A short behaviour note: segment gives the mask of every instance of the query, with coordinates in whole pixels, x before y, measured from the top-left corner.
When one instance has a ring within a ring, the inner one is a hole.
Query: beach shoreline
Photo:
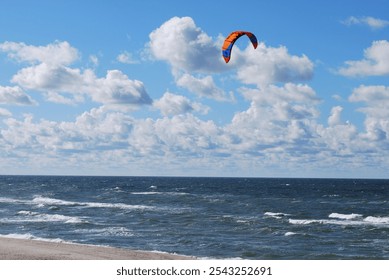
[[[119,248],[98,246],[79,244],[74,243],[54,242],[26,239],[21,239],[4,237],[0,237],[0,260],[191,260],[195,259],[194,257],[158,252],[141,251]]]

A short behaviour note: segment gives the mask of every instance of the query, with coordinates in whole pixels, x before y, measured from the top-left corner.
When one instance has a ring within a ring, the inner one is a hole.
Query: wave
[[[18,204],[22,204],[35,205],[39,207],[50,206],[75,206],[91,208],[116,208],[126,210],[132,210],[136,209],[145,210],[151,210],[156,208],[154,206],[140,205],[133,205],[121,203],[111,203],[89,202],[80,202],[70,201],[46,197],[38,195],[31,200],[26,200],[16,199],[4,197],[0,197],[0,203]]]
[[[135,235],[133,232],[125,227],[106,227],[108,228],[104,228],[96,229],[98,228],[90,229],[80,229],[76,230],[77,233],[86,234],[91,235],[89,234],[100,236],[111,236],[130,237]]]
[[[290,214],[287,214],[279,212],[265,212],[264,215],[267,216],[272,217],[277,219],[281,219],[281,218],[286,216],[290,216]]]
[[[25,217],[29,217],[28,218],[20,219],[16,221],[23,222],[59,222],[76,224],[81,223],[87,223],[87,221],[79,218],[70,216],[55,214],[45,214],[29,211],[20,211],[19,210],[18,215]]]
[[[181,195],[189,195],[189,193],[181,192],[162,192],[154,191],[151,191],[147,192],[132,192],[129,194],[136,195],[170,195],[174,196]]]
[[[363,217],[363,215],[359,214],[353,214],[355,213],[349,214],[343,214],[335,213],[331,213],[329,216],[329,218],[333,218],[345,220],[350,220],[359,219]]]
[[[53,206],[51,205],[62,206],[78,206],[92,208],[116,208],[128,210],[139,209],[152,209],[156,208],[154,206],[138,205],[132,205],[121,203],[111,203],[89,202],[76,202],[50,198],[41,196],[36,196],[32,201],[37,204],[40,205],[48,205]]]
[[[334,219],[289,219],[290,224],[298,225],[321,224],[337,225],[346,226],[372,226],[385,227],[389,227],[389,217],[378,217],[370,216],[363,218],[363,216],[358,214],[353,214],[343,215],[334,213],[330,215],[330,218],[336,218]]]
[[[298,233],[292,232],[287,232],[283,235],[286,236],[290,236],[295,235]]]
[[[48,205],[67,206],[80,206],[83,204],[81,203],[80,203],[68,201],[57,199],[50,198],[41,196],[37,196],[31,201],[36,204]]]
[[[17,204],[24,204],[29,202],[26,200],[16,199],[4,197],[0,197],[0,203],[4,203]]]
[[[20,239],[33,240],[50,242],[59,243],[71,243],[59,238],[43,238],[35,236],[31,234],[27,233],[28,234],[0,234],[0,237],[11,238],[16,239]]]
[[[369,216],[365,218],[364,221],[371,223],[380,224],[385,224],[389,225],[389,217],[377,217]]]
[[[163,194],[163,192],[155,192],[152,191],[148,192],[132,192],[129,194],[136,195],[150,195]]]

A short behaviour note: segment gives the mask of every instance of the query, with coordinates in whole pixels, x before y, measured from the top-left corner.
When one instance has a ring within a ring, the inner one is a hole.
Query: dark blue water
[[[389,259],[389,180],[309,179],[207,178],[131,177],[71,177],[49,176],[0,176],[0,236],[51,240],[55,242],[70,242],[166,252],[209,258],[278,259]]]

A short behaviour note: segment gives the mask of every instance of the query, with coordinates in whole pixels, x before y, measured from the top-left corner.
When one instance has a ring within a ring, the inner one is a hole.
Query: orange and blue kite
[[[257,48],[258,44],[257,38],[256,37],[253,33],[244,31],[234,31],[226,38],[222,47],[222,54],[225,61],[227,63],[229,62],[231,55],[232,48],[234,44],[237,39],[244,35],[248,36],[255,50]]]

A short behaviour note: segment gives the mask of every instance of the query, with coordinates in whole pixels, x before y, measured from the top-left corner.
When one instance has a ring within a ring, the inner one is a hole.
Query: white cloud
[[[320,170],[329,166],[342,166],[346,168],[360,168],[379,159],[374,157],[365,157],[366,153],[381,151],[380,157],[383,161],[389,154],[377,144],[386,140],[382,123],[368,125],[372,128],[364,134],[358,133],[356,127],[347,123],[341,124],[340,108],[334,109],[329,119],[335,119],[331,126],[326,127],[316,122],[318,101],[313,90],[305,85],[288,84],[283,87],[270,86],[265,89],[241,89],[245,96],[251,100],[250,107],[245,111],[237,113],[229,125],[219,126],[211,120],[202,120],[194,116],[191,112],[179,113],[181,104],[177,105],[177,111],[169,115],[167,102],[165,116],[161,118],[134,118],[123,112],[113,111],[107,106],[92,109],[79,115],[74,121],[66,122],[49,121],[44,119],[34,120],[31,115],[26,115],[22,121],[5,116],[4,123],[5,127],[0,130],[0,142],[2,149],[10,160],[22,157],[25,164],[39,163],[42,168],[39,172],[46,172],[59,164],[63,167],[74,172],[101,172],[106,166],[112,174],[123,174],[127,172],[134,174],[154,174],[157,167],[163,174],[192,174],[203,175],[215,169],[214,175],[226,174],[238,176],[271,172],[266,174],[287,175],[293,171]],[[165,95],[166,101],[173,101],[177,96]],[[184,96],[177,99],[184,104],[189,101]],[[101,161],[109,164],[101,166]]]
[[[312,140],[318,148],[317,152],[324,156],[323,160],[330,162],[337,165],[339,164],[343,157],[348,157],[352,156],[356,159],[363,155],[363,152],[370,149],[366,143],[361,139],[355,126],[349,123],[331,123],[340,113],[339,108],[333,110],[329,119],[330,126],[326,127],[319,125],[316,128],[316,134],[317,138]]]
[[[313,72],[313,64],[305,55],[299,56],[290,55],[285,47],[274,48],[268,47],[261,43],[255,51],[249,43],[245,50],[241,51],[238,46],[234,46],[234,58],[227,66],[221,57],[221,46],[220,37],[215,41],[199,28],[196,25],[192,18],[186,17],[180,18],[174,17],[163,24],[151,33],[150,38],[149,46],[151,54],[157,59],[166,61],[172,66],[174,74],[179,71],[206,73],[211,73],[227,71],[232,69],[237,71],[237,75],[240,81],[250,84],[263,85],[278,82],[291,82],[308,80],[312,78]],[[195,77],[183,76],[177,81],[187,84],[193,84]],[[199,84],[198,80],[195,84]]]
[[[225,69],[221,57],[220,46],[216,45],[211,38],[196,25],[192,18],[188,17],[174,17],[164,23],[149,35],[150,39],[149,46],[151,54],[157,59],[166,61],[171,65],[174,70],[179,70],[199,72],[216,72]]]
[[[97,77],[92,69],[87,69],[83,70],[67,66],[78,58],[78,51],[66,42],[57,42],[44,46],[29,46],[23,43],[6,42],[0,45],[0,49],[19,61],[24,61],[32,63],[33,65],[20,69],[13,77],[11,81],[23,89],[41,91],[49,101],[66,104],[71,104],[83,102],[86,95],[94,101],[104,104],[125,105],[134,105],[151,104],[151,99],[147,93],[143,83],[141,81],[129,79],[127,75],[118,70],[108,70],[106,76],[101,78]],[[97,62],[97,57],[91,56],[92,61]]]
[[[108,148],[114,150],[119,143],[127,141],[128,134],[131,129],[132,123],[132,119],[123,113],[117,112],[112,112],[103,107],[95,108],[78,116],[74,122],[57,122],[45,120],[35,121],[31,115],[26,115],[24,120],[8,119],[5,122],[9,128],[1,130],[1,135],[6,141],[9,149],[23,151],[33,147],[34,151],[33,154],[52,155],[54,154],[60,156],[61,153],[73,153],[77,152],[90,153],[94,151]]]
[[[272,83],[284,82],[292,82],[308,80],[312,78],[313,74],[313,63],[304,55],[301,56],[289,55],[287,48],[282,46],[277,48],[269,47],[262,43],[260,43],[255,51],[250,45],[243,51],[241,51],[235,47],[234,52],[234,63],[239,65],[237,73],[238,79],[242,82],[248,84],[254,84],[260,86],[265,86]]]
[[[368,16],[360,17],[350,16],[350,17],[343,21],[341,22],[344,24],[349,26],[352,25],[364,25],[368,26],[372,29],[380,29],[385,27],[389,25],[389,21],[381,19]]]
[[[328,119],[328,124],[330,127],[335,126],[341,124],[341,113],[343,110],[344,109],[340,106],[336,106],[331,109],[331,114]]]
[[[7,87],[0,86],[0,104],[6,104],[27,105],[35,105],[36,103],[33,99],[24,92],[20,87],[16,86],[12,87],[6,86]]]
[[[250,107],[245,111],[236,113],[231,123],[227,128],[232,146],[236,150],[244,151],[248,153],[262,153],[268,149],[274,149],[283,150],[287,148],[291,145],[294,145],[296,150],[308,148],[301,144],[311,138],[315,129],[311,122],[318,117],[319,112],[315,107],[319,102],[313,89],[306,85],[299,85],[288,83],[284,87],[280,87],[272,85],[261,89],[241,89],[244,96],[251,101]]]
[[[217,100],[227,100],[226,94],[222,89],[218,88],[215,84],[212,76],[206,76],[201,78],[197,78],[191,75],[187,74],[183,74],[182,76],[177,79],[177,85],[187,89],[200,97],[204,97],[211,98]]]
[[[362,102],[366,105],[358,110],[366,114],[365,124],[366,133],[364,136],[373,141],[389,140],[389,113],[388,109],[389,103],[389,87],[381,86],[366,86],[362,85],[354,90],[350,97],[349,96],[349,101],[354,102]]]
[[[13,114],[9,111],[3,108],[0,108],[0,117],[11,117],[12,115]]]
[[[380,76],[389,74],[389,42],[385,40],[379,41],[374,41],[370,47],[364,50],[364,59],[357,61],[345,61],[346,66],[339,69],[339,74],[346,76]]]
[[[83,95],[73,95],[67,96],[60,94],[56,92],[49,91],[49,92],[44,93],[44,95],[47,101],[55,103],[62,104],[73,105],[81,103],[85,100]]]
[[[155,122],[155,131],[159,138],[164,144],[166,152],[180,156],[184,154],[197,157],[206,154],[208,149],[215,149],[218,145],[217,137],[220,132],[217,126],[211,121],[202,121],[190,114],[184,115],[177,115],[170,118],[166,118],[160,119]]]
[[[139,63],[134,59],[132,54],[126,51],[119,54],[116,59],[120,62],[126,64],[134,64]]]
[[[8,56],[19,61],[25,62],[36,63],[43,63],[51,65],[69,65],[79,58],[78,52],[75,48],[71,47],[68,42],[61,42],[57,41],[53,43],[46,46],[37,46],[27,45],[24,43],[11,42],[7,42],[0,44],[0,51],[8,53]]]
[[[187,98],[183,96],[179,95],[172,94],[172,93],[167,92],[158,100],[154,101],[153,106],[159,109],[164,116],[183,114],[195,111],[206,114],[209,108],[199,103],[192,102]]]
[[[147,93],[144,85],[141,81],[135,80],[130,80],[127,75],[118,70],[109,70],[105,78],[98,78],[94,80],[90,85],[89,83],[87,89],[93,100],[100,102],[104,104],[122,104],[127,105],[131,104],[135,105],[140,104],[151,104],[152,100]]]
[[[369,104],[373,104],[376,106],[382,106],[386,107],[388,105],[389,101],[389,87],[383,86],[369,86],[361,85],[353,91],[350,97],[349,96],[349,101],[354,102],[364,102]]]
[[[23,68],[14,75],[11,81],[16,84],[17,84],[24,88],[32,90],[44,91],[45,92],[50,91],[74,93],[81,93],[85,92],[85,84],[88,85],[95,79],[93,72],[91,70],[87,70],[82,73],[79,69],[75,69],[60,65],[52,65],[44,63]]]

